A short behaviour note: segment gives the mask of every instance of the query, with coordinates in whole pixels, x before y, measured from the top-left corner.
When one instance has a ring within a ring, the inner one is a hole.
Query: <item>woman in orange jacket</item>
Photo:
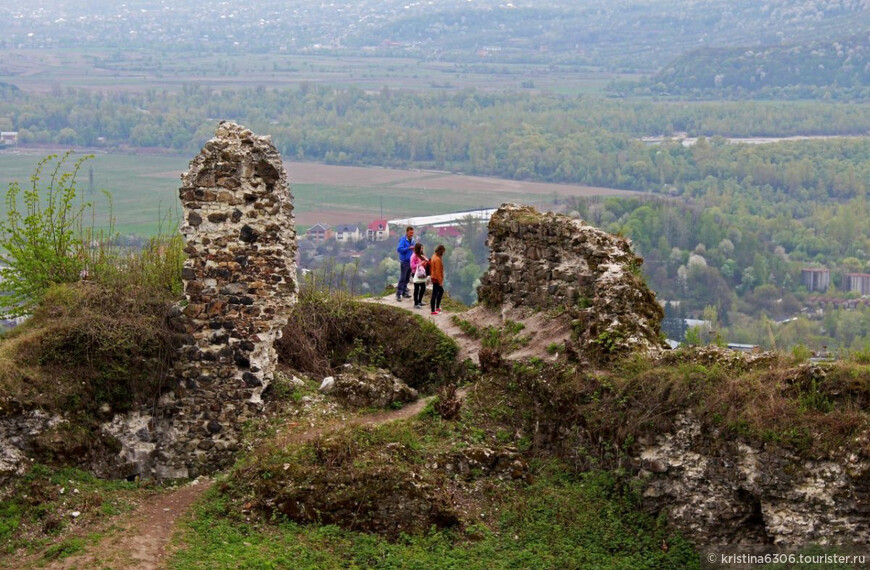
[[[445,245],[439,244],[436,248],[430,260],[430,274],[432,285],[432,291],[430,303],[431,315],[437,315],[442,312],[440,306],[444,291],[444,274],[443,255],[445,251]]]

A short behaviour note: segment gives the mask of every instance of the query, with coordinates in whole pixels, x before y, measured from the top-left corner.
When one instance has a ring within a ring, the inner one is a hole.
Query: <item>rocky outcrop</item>
[[[329,394],[339,400],[343,405],[354,408],[374,407],[379,408],[387,408],[393,405],[409,403],[417,400],[418,392],[403,382],[388,371],[381,369],[370,369],[346,364],[342,371],[334,377],[332,382],[322,384],[321,391]]]
[[[489,223],[490,270],[482,277],[478,293],[481,302],[492,307],[506,305],[543,310],[559,307],[567,309],[574,318],[574,329],[582,346],[601,356],[608,356],[628,350],[647,350],[661,347],[660,328],[663,311],[639,274],[643,259],[632,253],[628,239],[614,236],[572,218],[554,213],[541,213],[531,207],[505,203],[494,214]]]
[[[174,317],[174,326],[186,339],[177,360],[175,389],[161,398],[154,418],[146,413],[117,417],[103,428],[122,442],[121,458],[136,461],[140,475],[159,478],[187,478],[229,465],[239,447],[240,423],[262,408],[261,394],[273,378],[277,357],[274,347],[296,299],[295,232],[290,192],[280,156],[268,137],[259,137],[243,127],[224,121],[183,175],[180,196],[185,213],[181,228],[187,256],[182,274],[186,301]]]
[[[645,484],[643,495],[645,507],[654,512],[666,512],[670,521],[696,543],[709,545],[742,543],[795,545],[818,544],[867,544],[870,540],[870,462],[856,454],[845,451],[839,459],[809,459],[775,445],[731,440],[703,430],[700,422],[687,413],[681,416],[674,432],[657,437],[645,445],[638,459]]]
[[[55,414],[49,414],[40,410],[32,410],[0,419],[0,482],[8,477],[23,474],[30,462],[27,455],[34,455],[35,440],[41,435],[49,432],[65,422],[62,416]]]

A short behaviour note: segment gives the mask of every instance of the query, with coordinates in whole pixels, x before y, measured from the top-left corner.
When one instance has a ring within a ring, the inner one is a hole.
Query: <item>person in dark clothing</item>
[[[397,248],[400,265],[400,274],[396,294],[396,300],[400,301],[404,298],[409,298],[410,296],[407,291],[407,286],[411,276],[411,269],[410,262],[415,243],[414,236],[414,228],[411,226],[407,226],[405,235],[400,238]]]
[[[442,312],[440,306],[444,291],[444,287],[445,279],[444,274],[443,255],[446,249],[444,245],[439,244],[436,248],[432,257],[429,261],[430,265],[430,275],[432,283],[432,292],[430,302],[431,315],[438,315]]]

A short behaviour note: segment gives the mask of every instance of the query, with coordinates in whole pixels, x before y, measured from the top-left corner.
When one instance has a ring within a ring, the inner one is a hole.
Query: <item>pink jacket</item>
[[[411,274],[412,280],[415,276],[416,272],[418,266],[429,260],[424,256],[420,258],[414,253],[411,257],[410,264],[411,270]]]

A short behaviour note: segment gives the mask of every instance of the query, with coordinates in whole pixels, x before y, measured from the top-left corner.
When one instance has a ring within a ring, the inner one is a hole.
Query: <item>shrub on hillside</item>
[[[8,333],[0,346],[0,395],[18,408],[40,407],[49,411],[60,411],[79,416],[91,416],[128,410],[137,402],[148,403],[158,395],[171,367],[174,335],[169,328],[166,317],[172,298],[169,294],[157,294],[154,289],[133,286],[113,287],[91,282],[56,285],[46,291],[40,304],[26,323]]]
[[[224,491],[237,498],[244,495],[248,508],[271,521],[279,515],[291,520],[304,523],[334,524],[346,529],[377,533],[394,540],[402,533],[422,533],[432,528],[459,526],[459,514],[446,487],[446,474],[426,467],[426,456],[414,430],[404,425],[395,424],[374,428],[358,427],[340,431],[285,450],[259,454],[233,471]]]
[[[119,453],[119,442],[102,431],[101,424],[119,413],[151,406],[166,386],[176,350],[175,336],[166,318],[173,296],[133,285],[111,287],[93,282],[56,285],[48,289],[29,320],[6,334],[0,343],[0,416],[13,416],[34,410],[63,418],[31,440],[28,456],[50,464],[79,466],[109,477],[126,475],[115,471],[115,463],[106,459]]]
[[[461,368],[456,361],[458,348],[454,341],[439,331],[434,324],[398,308],[357,301],[345,294],[337,292],[329,293],[310,288],[303,288],[281,339],[276,344],[281,362],[290,367],[305,373],[322,376],[330,375],[344,363],[353,362],[361,365],[385,368],[411,386],[418,389],[459,376]]]
[[[168,290],[177,295],[181,293],[181,270],[184,257],[181,237],[175,231],[151,239],[143,250],[128,250],[118,246],[111,213],[111,196],[106,192],[109,202],[109,227],[101,229],[84,224],[84,214],[94,206],[82,199],[75,184],[77,175],[88,155],[67,166],[71,151],[62,156],[50,155],[39,162],[30,180],[30,186],[23,190],[18,182],[10,183],[6,196],[6,220],[0,224],[0,259],[6,266],[1,269],[4,295],[0,296],[0,306],[6,314],[27,315],[37,307],[48,290],[55,285],[76,282],[83,279],[97,280],[114,288],[133,286],[157,290]],[[47,184],[43,179],[44,171],[51,171]]]
[[[808,457],[823,456],[849,448],[857,452],[856,437],[863,441],[868,424],[867,403],[870,399],[870,366],[844,362],[824,367],[812,365],[791,366],[788,358],[770,353],[751,355],[710,347],[669,352],[657,360],[638,355],[617,361],[612,369],[594,372],[577,364],[527,361],[490,369],[464,406],[473,413],[529,437],[529,447],[540,453],[553,454],[573,462],[579,471],[595,467],[625,467],[638,440],[676,431],[684,412],[701,421],[705,433],[716,434],[722,442],[748,439],[782,447]],[[494,407],[491,402],[509,398],[514,402],[511,407]]]
[[[89,204],[77,203],[76,176],[87,156],[77,160],[70,170],[63,171],[69,152],[59,159],[52,154],[39,162],[30,180],[30,186],[23,190],[17,181],[10,184],[6,196],[6,220],[0,226],[0,249],[5,266],[2,273],[6,294],[3,298],[4,309],[12,314],[26,314],[39,301],[46,290],[54,284],[77,281],[87,265],[88,244],[83,234],[83,213]],[[42,182],[44,170],[52,170],[47,185]],[[19,206],[19,197],[23,203]]]

